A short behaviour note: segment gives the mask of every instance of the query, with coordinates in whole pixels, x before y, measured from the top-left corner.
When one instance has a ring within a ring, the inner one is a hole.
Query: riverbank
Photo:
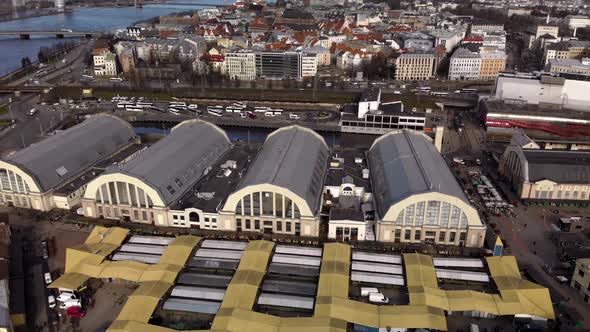
[[[68,14],[74,12],[74,10],[72,9],[66,9],[63,11],[58,11],[56,10],[51,12],[39,13],[23,14],[23,16],[15,17],[0,17],[0,22],[6,22],[20,20],[38,17],[51,16],[62,14]]]

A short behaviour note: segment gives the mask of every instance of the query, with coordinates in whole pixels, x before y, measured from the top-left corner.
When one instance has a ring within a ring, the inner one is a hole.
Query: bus
[[[117,77],[113,77],[108,79],[111,81],[118,82],[123,82],[123,78]]]
[[[168,110],[170,113],[178,115],[179,113],[180,115],[181,110],[177,108],[171,107]]]
[[[237,108],[242,108],[240,109],[246,108],[246,105],[244,103],[240,102],[234,102],[232,105]]]
[[[126,108],[127,111],[140,112],[144,111],[143,110],[143,108],[139,106],[133,105],[127,105]]]
[[[187,106],[185,102],[169,102],[169,106],[173,107],[178,106],[185,107]]]
[[[89,80],[91,81],[95,79],[95,77],[90,75],[82,75],[82,79]]]
[[[477,93],[477,89],[473,88],[463,88],[462,87],[461,92],[466,93]]]
[[[423,86],[425,87],[418,87],[417,90],[420,91],[426,92],[431,90],[431,87],[427,86]]]
[[[271,110],[271,108],[266,106],[263,107],[259,106],[254,108],[254,112],[259,113],[264,113]]]
[[[243,110],[240,108],[229,106],[225,108],[226,112],[231,113],[239,113]]]
[[[136,102],[136,106],[138,107],[145,108],[151,108],[153,105],[153,103],[146,102],[142,102],[138,101],[140,102]]]
[[[133,104],[129,102],[123,102],[125,101],[117,103],[117,108],[126,108],[128,106],[132,106]]]
[[[216,116],[221,117],[223,113],[223,109],[215,108],[210,108],[210,106],[207,110],[209,114]]]
[[[273,117],[278,115],[282,115],[283,114],[283,110],[281,109],[273,109],[266,111],[264,115],[269,117]]]
[[[448,92],[442,92],[434,91],[430,93],[434,96],[447,96],[448,94]]]

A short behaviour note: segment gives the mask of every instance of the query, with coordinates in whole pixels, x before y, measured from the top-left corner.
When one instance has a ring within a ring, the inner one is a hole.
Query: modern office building
[[[436,149],[430,138],[421,133],[404,130],[387,134],[377,139],[368,152],[368,162],[371,173],[376,223],[376,241],[403,243],[427,243],[473,247],[483,247],[486,229],[480,218],[477,211],[470,203],[448,167],[442,156]]]
[[[540,74],[518,73],[499,73],[494,90],[496,100],[501,100],[541,106],[542,105],[575,110],[590,110],[588,90],[590,87],[590,82],[587,77],[573,74],[550,74],[544,73]]]
[[[85,179],[93,177],[98,170],[90,170],[95,166],[128,148],[136,142],[136,136],[132,127],[126,122],[114,116],[103,114],[91,117],[79,124],[45,139],[28,147],[6,156],[0,160],[0,203],[43,211],[48,211],[56,207],[70,208],[67,202],[77,200],[84,191],[86,183]],[[57,192],[67,191],[65,206],[57,206],[54,198]]]
[[[256,53],[256,72],[258,77],[264,79],[300,79],[302,75],[301,70],[301,61],[302,54],[299,52],[275,52],[263,51]]]
[[[396,80],[427,80],[434,77],[436,66],[436,56],[432,53],[405,53],[396,58]]]

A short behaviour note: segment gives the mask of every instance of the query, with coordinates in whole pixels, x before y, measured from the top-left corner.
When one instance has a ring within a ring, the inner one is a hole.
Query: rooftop
[[[585,152],[581,151],[569,151],[541,150],[536,149],[532,150],[522,150],[528,163],[528,177],[529,181],[534,182],[546,179],[560,183],[590,184],[590,151]]]
[[[231,143],[225,132],[216,126],[207,122],[199,120],[187,120],[174,127],[168,135],[153,145],[144,153],[124,164],[117,167],[112,167],[107,170],[108,173],[123,173],[141,179],[158,191],[165,204],[170,204],[180,197],[186,190],[202,176],[206,174],[214,163],[231,148]]]
[[[365,221],[364,217],[364,213],[357,209],[341,208],[330,208],[330,221],[347,220],[363,222]]]
[[[237,190],[250,186],[262,184],[268,184],[287,189],[298,195],[306,201],[313,214],[318,211],[329,154],[329,149],[323,138],[312,130],[298,126],[289,126],[276,130],[269,135],[253,163],[239,184]]]
[[[79,124],[36,143],[3,158],[5,162],[18,166],[31,175],[43,193],[66,182],[100,161],[112,155],[133,142],[136,134],[130,124],[117,117],[105,114],[100,114],[91,117]]]
[[[363,102],[380,101],[381,89],[376,87],[372,87],[362,91],[360,101]]]
[[[369,151],[368,156],[373,188],[374,199],[380,216],[384,216],[392,205],[410,196],[427,192],[437,192],[448,195],[467,202],[467,198],[451,172],[442,156],[436,149],[430,139],[423,134],[406,130],[391,132],[377,139]]]
[[[181,197],[171,206],[171,210],[182,210],[193,207],[197,207],[205,212],[217,212],[223,205],[228,196],[234,191],[242,177],[245,175],[260,146],[259,145],[237,142],[228,152],[213,165],[211,170],[197,182]],[[231,164],[235,161],[235,168]]]
[[[233,331],[239,325],[242,331],[316,330],[345,331],[348,323],[377,327],[420,328],[448,330],[445,311],[479,311],[497,315],[526,314],[551,319],[555,317],[549,292],[546,288],[522,278],[516,259],[512,256],[477,258],[449,257],[434,257],[413,253],[400,255],[389,253],[354,250],[347,244],[331,243],[318,247],[286,245],[265,241],[244,242],[207,240],[192,236],[169,238],[145,236],[133,236],[122,246],[124,238],[100,237],[100,242],[109,241],[108,249],[104,254],[91,256],[85,247],[97,245],[98,234],[94,230],[83,247],[68,249],[67,272],[49,286],[75,289],[89,278],[115,277],[141,284],[128,299],[110,329],[125,332],[155,331],[158,327],[148,324],[160,302],[164,301],[163,311],[169,308],[179,314],[183,311],[204,314],[187,316],[186,319],[206,320],[214,331]],[[115,263],[106,257],[117,248],[130,253],[132,257],[144,257],[133,253],[144,248],[152,253],[154,264],[123,260]],[[365,287],[378,287],[394,300],[388,304],[376,305],[367,303],[367,298],[361,296],[358,285]],[[294,310],[306,312],[302,317],[292,317]],[[97,232],[105,234],[105,229],[100,227]],[[85,259],[85,264],[79,264],[80,259]]]

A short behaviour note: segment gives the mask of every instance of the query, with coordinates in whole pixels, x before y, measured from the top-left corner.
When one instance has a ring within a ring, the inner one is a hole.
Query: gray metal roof
[[[3,158],[4,161],[18,166],[34,178],[43,193],[69,180],[98,162],[114,154],[132,142],[136,136],[130,124],[117,117],[104,114],[100,114],[90,118],[79,124]]]
[[[465,195],[441,155],[427,137],[422,134],[406,130],[389,133],[376,140],[368,153],[368,159],[371,172],[374,196],[380,217],[384,216],[390,207],[400,201],[413,195],[428,192],[438,192],[455,197],[467,202]]]
[[[108,169],[110,174],[118,172],[138,178],[151,185],[160,195],[167,205],[173,202],[202,177],[207,170],[226,152],[231,148],[231,143],[224,131],[210,123],[198,120],[187,120],[174,127],[171,133],[150,147],[144,152],[119,168]]]
[[[319,209],[323,183],[327,168],[327,162],[329,155],[329,148],[321,136],[309,129],[298,126],[289,126],[277,130],[270,134],[255,160],[238,186],[238,190],[252,185],[269,184],[290,190],[305,200],[313,213],[317,212]]]
[[[590,183],[590,152],[576,151],[561,151],[539,150],[522,150],[528,162],[528,175],[530,183],[545,179],[560,183],[571,183],[586,184]]]

